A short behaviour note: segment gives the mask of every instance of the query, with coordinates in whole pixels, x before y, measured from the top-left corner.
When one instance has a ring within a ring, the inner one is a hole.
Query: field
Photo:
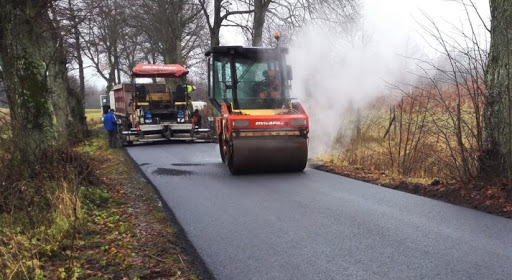
[[[100,124],[101,124],[101,109],[86,109],[85,111],[85,115],[90,129],[91,128],[92,128]],[[4,125],[7,120],[8,120],[9,116],[9,109],[5,108],[0,108],[0,126]]]
[[[101,109],[86,109],[85,112],[86,119],[90,129],[95,127],[101,124]]]
[[[96,121],[100,121],[101,119],[101,109],[85,109],[85,114],[88,121],[89,122]]]

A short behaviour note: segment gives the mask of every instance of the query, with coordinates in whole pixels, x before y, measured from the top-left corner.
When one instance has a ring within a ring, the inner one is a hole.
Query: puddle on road
[[[151,173],[156,175],[175,176],[183,176],[192,175],[193,173],[192,171],[176,169],[168,168],[159,168],[154,171]]]
[[[175,163],[171,165],[175,166],[203,166],[206,164],[196,163]]]

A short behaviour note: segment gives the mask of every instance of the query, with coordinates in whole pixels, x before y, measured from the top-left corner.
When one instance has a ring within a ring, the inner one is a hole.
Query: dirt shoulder
[[[154,188],[143,176],[138,167],[134,164],[123,148],[114,149],[108,148],[105,133],[101,130],[95,130],[92,137],[79,147],[93,158],[93,165],[100,181],[98,186],[88,186],[83,193],[82,206],[85,216],[75,246],[63,250],[74,250],[74,261],[79,272],[74,274],[83,279],[209,279],[213,278],[188,240],[169,209],[165,208]],[[55,258],[53,263],[55,274],[51,276],[58,276],[58,267],[64,267],[63,259]],[[69,270],[67,276],[71,276]]]
[[[505,181],[500,182],[499,180],[488,184],[475,182],[467,184],[448,184],[435,179],[429,184],[414,182],[405,178],[400,178],[389,176],[383,172],[376,172],[359,167],[330,165],[322,163],[313,163],[310,167],[323,171],[351,178],[385,187],[438,200],[461,206],[466,207],[501,216],[508,218],[512,218],[512,186]]]

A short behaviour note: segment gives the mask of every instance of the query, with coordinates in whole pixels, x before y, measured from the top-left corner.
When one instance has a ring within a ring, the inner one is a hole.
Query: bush
[[[76,231],[81,219],[80,192],[81,187],[86,186],[96,181],[88,156],[68,148],[56,148],[46,151],[42,157],[27,167],[25,162],[15,156],[15,142],[7,133],[0,131],[0,162],[0,227],[0,279],[31,279],[44,278],[42,260],[59,251],[64,244],[73,242]]]

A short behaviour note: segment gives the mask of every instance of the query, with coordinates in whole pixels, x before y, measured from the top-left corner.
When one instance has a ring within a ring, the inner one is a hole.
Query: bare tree
[[[18,145],[17,150],[18,154],[11,156],[22,160],[26,164],[36,164],[43,153],[55,144],[66,144],[68,133],[66,124],[68,120],[66,101],[67,95],[66,61],[63,51],[62,41],[55,22],[50,16],[53,1],[14,1],[2,0],[0,14],[0,60],[10,111],[12,134]]]
[[[243,28],[247,36],[251,41],[253,46],[270,45],[273,38],[272,34],[276,31],[283,31],[289,39],[295,31],[307,24],[315,23],[326,28],[330,28],[334,27],[339,28],[347,27],[348,23],[352,23],[357,17],[359,4],[359,0],[332,0],[320,1],[270,0],[246,0],[242,2],[246,10],[252,10],[255,12],[247,14],[246,21],[252,21],[252,26]]]
[[[220,46],[220,30],[222,26],[233,26],[240,27],[247,26],[242,23],[238,23],[233,21],[230,21],[230,17],[237,15],[248,14],[255,12],[253,9],[242,10],[238,10],[237,7],[233,8],[233,3],[228,0],[214,0],[213,9],[211,9],[207,0],[199,0],[199,3],[203,12],[205,16],[208,28],[210,32],[210,42],[211,46]]]
[[[56,1],[51,7],[51,12],[52,18],[55,23],[56,31],[60,34],[56,34],[60,41],[58,51],[63,67],[66,65],[71,69],[76,62],[79,72],[80,86],[77,91],[68,86],[66,89],[67,95],[64,104],[57,104],[55,105],[69,110],[55,110],[62,115],[57,115],[57,119],[68,120],[64,124],[68,129],[69,135],[74,138],[83,138],[87,133],[87,123],[85,117],[85,112],[83,104],[85,91],[85,85],[84,64],[81,50],[81,46],[79,25],[83,22],[87,15],[86,11],[83,7],[83,2],[75,0]],[[68,74],[66,69],[62,69],[61,74],[61,79],[68,79]]]
[[[504,0],[490,0],[491,14],[491,38],[490,51],[488,63],[488,70],[486,76],[487,92],[485,96],[485,103],[484,118],[485,122],[484,141],[484,149],[480,160],[482,175],[486,177],[506,176],[512,178],[512,90],[511,86],[512,76],[510,69],[510,65],[512,62],[512,52],[510,48],[512,37],[512,30],[510,22],[510,18],[512,18],[512,2]]]
[[[83,42],[83,54],[90,60],[97,72],[107,83],[107,93],[111,89],[114,84],[121,82],[120,47],[121,38],[125,36],[127,19],[126,16],[126,9],[121,0],[111,0],[101,1],[89,0],[87,3],[88,7],[92,12],[85,22],[81,34]]]
[[[198,38],[201,35],[200,30],[205,28],[200,24],[202,23],[201,10],[199,6],[188,0],[174,0],[170,1],[164,0],[139,0],[136,8],[131,11],[132,17],[136,25],[134,28],[142,31],[146,36],[150,45],[155,46],[164,63],[178,63],[183,64],[189,56],[198,46]]]
[[[485,34],[485,25],[479,29],[476,23],[469,21],[470,25],[462,28],[453,25],[455,32],[442,31],[433,19],[425,15],[428,23],[423,26],[426,39],[438,56],[435,61],[413,58],[417,70],[412,73],[413,79],[390,88],[399,98],[398,102],[390,97],[391,108],[382,108],[372,103],[370,113],[362,117],[362,121],[352,133],[351,141],[343,143],[346,148],[342,151],[343,160],[356,164],[364,163],[368,168],[392,172],[397,175],[427,178],[434,177],[462,182],[475,179],[478,174],[478,156],[483,147],[484,123],[482,109],[484,104],[488,41],[479,34]],[[471,1],[461,0],[467,15],[476,11]],[[373,103],[385,103],[381,99]]]
[[[484,75],[486,71],[487,51],[487,45],[477,36],[476,27],[470,23],[469,31],[459,28],[455,28],[460,38],[457,40],[440,29],[433,19],[426,15],[429,24],[423,28],[430,42],[436,43],[431,45],[441,57],[437,62],[415,59],[418,68],[421,72],[418,76],[417,84],[406,84],[414,89],[413,94],[402,92],[411,98],[429,107],[426,113],[427,119],[422,121],[426,134],[437,138],[435,141],[441,144],[438,152],[432,154],[445,172],[446,176],[459,181],[466,181],[475,178],[477,171],[477,154],[482,150],[483,119],[482,114],[483,100],[485,89]]]

